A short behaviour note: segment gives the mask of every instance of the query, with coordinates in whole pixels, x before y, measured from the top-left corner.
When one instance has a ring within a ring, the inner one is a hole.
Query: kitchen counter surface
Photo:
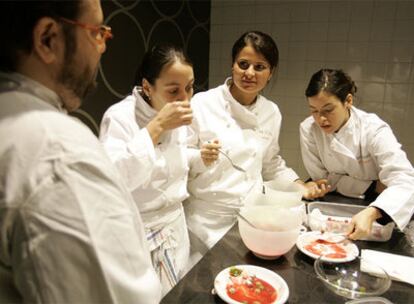
[[[285,255],[275,260],[268,261],[257,258],[246,248],[241,239],[236,224],[186,275],[163,299],[161,303],[192,303],[196,304],[213,303],[225,303],[216,295],[212,294],[214,279],[221,270],[232,265],[247,264],[264,267],[277,273],[288,283],[290,295],[287,303],[344,303],[348,300],[339,296],[328,290],[316,276],[313,267],[314,260],[300,252],[295,246]],[[414,256],[414,247],[410,246],[404,234],[394,229],[392,237],[388,242],[375,242],[357,241],[358,249],[371,249],[409,256]],[[381,296],[397,304],[414,303],[414,287],[409,284],[393,281],[390,289]],[[345,202],[349,203],[349,199],[342,201],[337,198],[327,197],[327,201]]]

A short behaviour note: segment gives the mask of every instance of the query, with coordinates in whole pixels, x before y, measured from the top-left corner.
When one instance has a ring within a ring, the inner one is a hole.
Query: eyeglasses
[[[251,65],[253,65],[253,69],[257,72],[261,72],[267,69],[269,69],[269,66],[262,63],[259,63],[253,64],[246,60],[241,60],[237,62],[238,67],[243,70],[248,70]]]
[[[62,17],[59,18],[59,19],[69,24],[78,26],[90,31],[97,42],[100,44],[106,43],[107,40],[113,38],[112,30],[111,27],[110,27],[103,25],[98,26],[87,24],[72,20]]]

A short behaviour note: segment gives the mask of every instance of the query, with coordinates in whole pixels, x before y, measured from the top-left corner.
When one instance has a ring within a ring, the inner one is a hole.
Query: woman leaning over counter
[[[106,150],[121,172],[129,188],[140,211],[145,227],[153,264],[162,282],[164,295],[173,287],[183,274],[189,255],[189,240],[182,202],[188,196],[187,189],[188,157],[186,125],[192,122],[192,112],[189,101],[193,93],[194,75],[192,65],[181,49],[173,46],[155,46],[144,55],[137,78],[140,85],[134,88],[132,94],[120,102],[110,107],[105,113],[102,121],[100,138]]]
[[[235,43],[232,50],[232,77],[225,80],[223,85],[195,95],[192,100],[194,119],[190,127],[191,138],[190,143],[192,147],[199,148],[203,146],[210,149],[210,153],[204,149],[200,150],[209,159],[203,172],[194,172],[191,168],[188,187],[190,196],[184,204],[189,229],[200,241],[198,248],[191,247],[202,255],[218,241],[235,222],[238,210],[254,191],[261,191],[263,181],[274,180],[296,181],[299,177],[292,169],[288,168],[279,154],[279,135],[281,124],[281,115],[277,105],[260,94],[270,80],[278,64],[278,49],[272,38],[266,34],[258,31],[244,33]],[[306,185],[307,197],[315,197],[325,194],[324,184],[298,182]],[[228,159],[217,152],[218,147],[246,172],[234,169]]]
[[[371,201],[369,206],[353,217],[349,232],[352,239],[359,239],[365,237],[369,234],[372,223],[377,219],[381,224],[393,220],[401,230],[406,226],[414,212],[414,170],[388,124],[381,120],[377,115],[365,112],[353,106],[354,97],[357,89],[351,78],[341,70],[323,69],[313,75],[306,90],[306,95],[312,116],[303,121],[300,126],[300,138],[303,161],[306,169],[313,180],[322,179],[327,179],[331,187],[331,191],[336,191],[345,196],[361,198]]]

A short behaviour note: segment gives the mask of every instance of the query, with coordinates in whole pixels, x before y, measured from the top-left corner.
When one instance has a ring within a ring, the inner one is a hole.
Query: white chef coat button
[[[226,126],[228,128],[230,128],[230,123],[227,123]]]
[[[228,150],[227,148],[225,151],[226,154],[229,154],[230,152],[229,148]]]
[[[215,192],[213,192],[212,195],[215,196],[218,194]]]

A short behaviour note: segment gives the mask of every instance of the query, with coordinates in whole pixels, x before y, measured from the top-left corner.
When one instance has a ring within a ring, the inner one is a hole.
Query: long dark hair
[[[276,44],[272,37],[265,33],[258,31],[250,31],[241,35],[241,36],[234,44],[232,50],[232,63],[234,64],[237,56],[243,48],[249,45],[253,47],[255,51],[263,56],[269,63],[272,70],[277,67],[279,59],[279,52]]]
[[[316,95],[323,91],[335,96],[343,103],[344,103],[348,94],[355,95],[357,88],[354,82],[351,77],[341,70],[330,69],[322,69],[312,75],[311,79],[305,92],[305,97],[311,97]]]

